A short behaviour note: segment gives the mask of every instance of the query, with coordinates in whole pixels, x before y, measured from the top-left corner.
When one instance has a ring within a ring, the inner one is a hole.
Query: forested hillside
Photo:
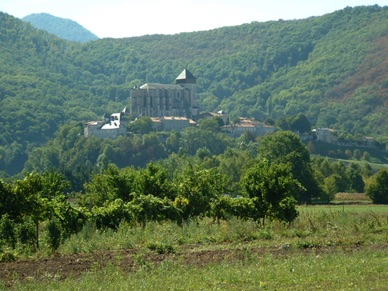
[[[130,87],[148,82],[171,83],[186,65],[198,79],[199,105],[203,111],[223,109],[233,117],[239,116],[254,117],[260,120],[274,119],[303,112],[308,117],[312,125],[337,129],[344,136],[366,135],[371,136],[382,142],[388,142],[388,109],[387,105],[388,85],[388,7],[371,6],[367,7],[346,8],[327,15],[300,20],[284,21],[257,22],[207,31],[166,35],[154,35],[121,39],[103,39],[82,44],[62,40],[7,14],[0,13],[0,121],[2,128],[0,135],[0,169],[2,176],[15,175],[21,171],[32,150],[52,140],[62,125],[68,124],[61,132],[70,131],[69,122],[73,121],[81,123],[96,118],[106,112],[115,112],[127,106]]]
[[[94,34],[76,22],[72,20],[58,17],[45,13],[38,13],[36,14],[31,14],[27,16],[23,17],[23,20],[29,22],[35,27],[44,30],[61,38],[67,40],[81,42],[85,42],[98,39],[98,37]]]

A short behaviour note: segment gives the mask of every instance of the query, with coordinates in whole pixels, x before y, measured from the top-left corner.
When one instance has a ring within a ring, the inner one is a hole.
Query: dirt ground
[[[16,281],[56,278],[62,280],[70,277],[74,278],[88,272],[100,269],[110,264],[121,267],[124,271],[131,272],[136,270],[142,264],[156,264],[164,260],[169,259],[173,260],[179,256],[180,260],[183,257],[188,264],[192,264],[203,265],[208,263],[220,261],[229,256],[230,257],[234,256],[233,251],[229,250],[225,251],[198,251],[192,252],[187,249],[182,252],[170,254],[160,254],[149,252],[146,253],[129,249],[128,250],[108,251],[85,254],[62,255],[56,254],[48,258],[40,259],[22,260],[0,263],[0,281],[10,288]]]

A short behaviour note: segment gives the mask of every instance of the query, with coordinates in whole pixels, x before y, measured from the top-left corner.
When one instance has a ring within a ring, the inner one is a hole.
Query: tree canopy
[[[311,202],[312,198],[320,197],[322,193],[314,176],[309,152],[298,136],[291,132],[287,131],[283,132],[280,131],[275,133],[264,136],[260,141],[261,143],[259,149],[259,157],[266,159],[272,163],[277,164],[285,163],[290,165],[292,173],[305,189],[305,191],[300,191],[299,197],[295,197],[300,202]]]
[[[373,203],[380,204],[388,204],[388,170],[384,169],[382,169],[373,176],[371,181],[367,188],[366,192],[368,196],[372,199]]]

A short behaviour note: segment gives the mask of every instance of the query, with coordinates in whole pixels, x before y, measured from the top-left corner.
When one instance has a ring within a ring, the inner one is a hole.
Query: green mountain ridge
[[[4,13],[0,13],[0,122],[2,126],[0,137],[0,170],[12,176],[20,172],[29,154],[34,148],[44,145],[55,136],[59,127],[72,121],[83,122],[95,119],[107,112],[115,112],[128,105],[129,90],[134,86],[149,82],[171,83],[185,66],[197,77],[198,104],[203,111],[224,110],[232,116],[254,117],[260,120],[273,119],[299,113],[306,114],[313,126],[334,128],[346,136],[369,135],[381,142],[388,142],[388,112],[387,108],[388,80],[387,60],[388,50],[388,7],[376,6],[348,8],[319,17],[313,17],[301,20],[258,22],[206,31],[168,35],[151,35],[120,39],[102,39],[91,42],[79,43],[62,40],[23,21]]]
[[[58,17],[45,13],[37,13],[25,16],[22,20],[30,23],[36,28],[44,30],[61,38],[66,40],[80,42],[85,42],[99,39],[97,36],[76,22],[72,20]]]

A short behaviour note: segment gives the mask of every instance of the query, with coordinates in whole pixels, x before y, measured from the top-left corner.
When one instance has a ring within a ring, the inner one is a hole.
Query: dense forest
[[[73,190],[80,190],[90,174],[102,168],[104,163],[113,162],[121,166],[145,166],[149,161],[167,158],[172,154],[196,154],[200,148],[210,150],[210,156],[223,154],[226,149],[239,147],[241,143],[211,131],[190,129],[181,134],[169,133],[163,138],[154,134],[124,138],[120,141],[88,140],[82,137],[82,123],[99,118],[106,112],[116,112],[127,106],[130,88],[148,82],[171,83],[186,65],[197,78],[198,102],[202,111],[224,110],[233,118],[239,116],[252,117],[262,121],[269,119],[276,120],[304,112],[312,126],[333,128],[342,136],[350,139],[368,135],[383,143],[388,143],[388,120],[387,115],[388,73],[386,69],[388,58],[388,7],[370,6],[343,9],[323,16],[291,21],[256,22],[206,31],[168,35],[152,35],[120,39],[104,39],[82,43],[66,41],[34,27],[28,23],[0,12],[0,121],[2,128],[0,135],[0,177],[20,177],[22,171],[45,170],[52,167],[58,169],[71,181]],[[243,147],[252,146],[247,136]]]

